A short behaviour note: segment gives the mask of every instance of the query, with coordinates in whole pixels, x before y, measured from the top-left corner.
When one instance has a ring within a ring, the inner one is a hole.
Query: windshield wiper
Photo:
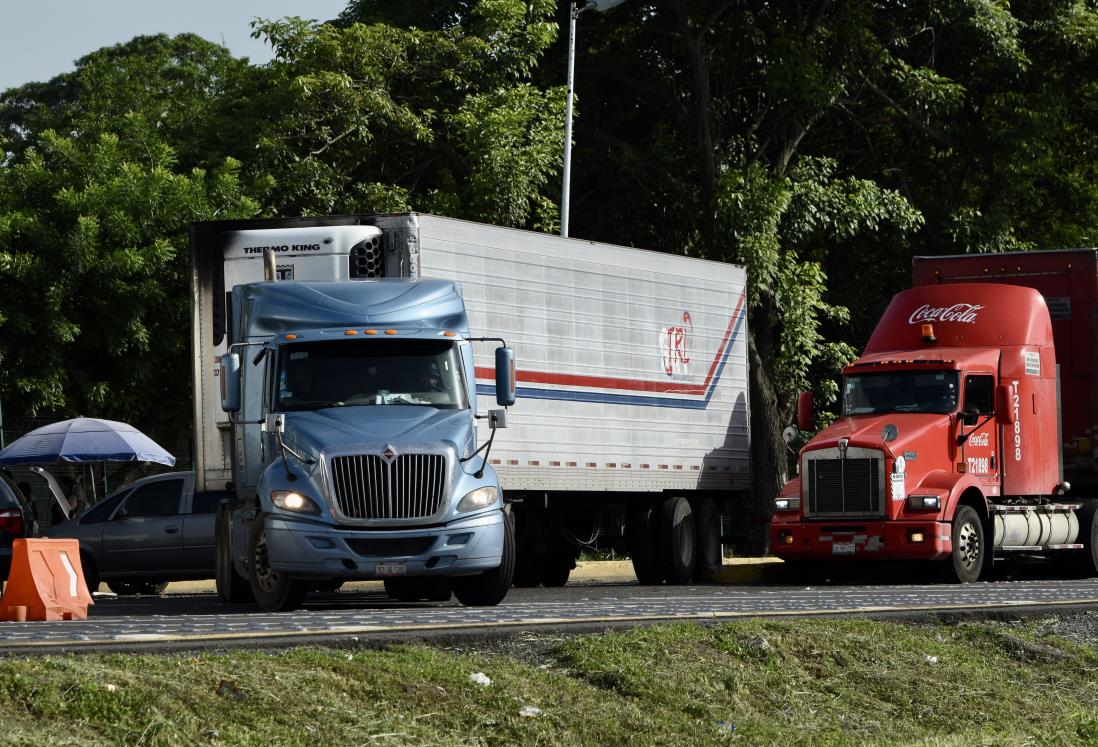
[[[282,404],[281,409],[284,411],[311,410],[333,407],[343,407],[345,403],[341,401],[326,401],[316,400],[314,401],[309,401],[295,402],[291,404]]]

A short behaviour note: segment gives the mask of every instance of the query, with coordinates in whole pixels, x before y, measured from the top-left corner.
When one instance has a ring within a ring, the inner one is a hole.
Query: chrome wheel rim
[[[959,528],[957,548],[958,556],[962,566],[966,569],[971,569],[979,562],[981,549],[980,544],[980,538],[976,528],[973,524],[966,522]]]
[[[279,578],[278,574],[272,571],[270,567],[267,545],[267,539],[265,529],[260,535],[256,544],[255,559],[255,571],[256,579],[260,587],[265,591],[269,592],[273,591],[279,582]]]

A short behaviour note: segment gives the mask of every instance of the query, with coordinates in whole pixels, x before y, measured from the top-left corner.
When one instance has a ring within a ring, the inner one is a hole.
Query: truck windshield
[[[468,405],[457,345],[447,341],[423,340],[382,340],[364,339],[297,343],[283,346],[279,357],[277,407],[279,411],[312,410],[321,408],[360,405],[415,405],[446,409],[465,409]]]
[[[844,378],[842,415],[855,415],[896,412],[950,413],[956,411],[958,403],[958,373],[954,371],[904,371],[849,375]]]

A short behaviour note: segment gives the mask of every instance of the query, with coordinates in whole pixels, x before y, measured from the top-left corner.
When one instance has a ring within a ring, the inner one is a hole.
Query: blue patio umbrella
[[[147,436],[132,426],[122,422],[91,418],[76,418],[37,428],[14,441],[0,452],[0,465],[37,464],[60,462],[144,461],[173,466],[177,459]]]

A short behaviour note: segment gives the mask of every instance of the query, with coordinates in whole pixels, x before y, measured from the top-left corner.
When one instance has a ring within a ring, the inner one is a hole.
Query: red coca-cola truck
[[[841,416],[801,448],[797,473],[777,497],[771,527],[772,551],[788,561],[911,559],[938,562],[949,577],[960,582],[976,581],[991,564],[1021,556],[1044,556],[1058,563],[1066,575],[1098,574],[1098,450],[1093,440],[1098,434],[1098,249],[914,258],[914,287],[894,296],[858,360],[843,369]],[[806,429],[810,403],[799,408],[799,427]]]

